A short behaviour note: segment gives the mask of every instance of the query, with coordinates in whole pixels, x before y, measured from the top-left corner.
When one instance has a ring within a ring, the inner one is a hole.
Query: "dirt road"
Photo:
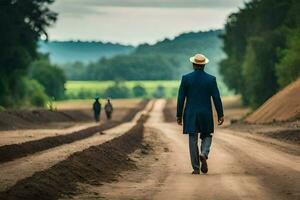
[[[3,197],[9,196],[13,199],[22,199],[23,191],[29,189],[29,197],[39,194],[42,199],[84,199],[88,200],[95,199],[155,199],[159,200],[166,199],[201,199],[205,200],[210,199],[231,200],[240,199],[279,200],[283,199],[296,200],[300,199],[300,149],[291,144],[282,142],[278,143],[253,135],[248,137],[240,132],[220,128],[216,130],[209,160],[209,174],[192,175],[188,149],[188,136],[182,134],[181,127],[174,123],[164,121],[163,111],[166,104],[166,100],[158,100],[149,103],[144,110],[136,114],[132,121],[107,130],[102,135],[97,134],[87,138],[62,145],[24,157],[0,164],[0,192],[12,188],[8,193],[2,192]],[[128,139],[122,142],[124,133],[129,131],[144,114],[150,115],[144,126],[144,131],[137,132],[133,130],[132,133],[143,133],[143,144],[128,144],[133,139]],[[114,176],[112,182],[100,181],[101,185],[97,182],[101,177],[101,173],[111,175],[115,170],[119,176]],[[121,146],[127,144],[134,146],[134,152],[129,154],[130,159],[119,153],[124,151]],[[46,185],[53,184],[56,188],[52,190],[37,187],[41,183]],[[113,158],[109,158],[116,146],[120,148]],[[61,184],[62,188],[70,188],[67,193],[59,190]],[[126,162],[134,161],[131,167],[126,168]],[[120,138],[114,145],[106,142]],[[105,151],[101,150],[106,144]],[[107,165],[109,170],[102,167]],[[49,198],[44,196],[48,192]],[[83,181],[87,177],[89,181]],[[101,152],[103,157],[99,158]]]
[[[146,124],[148,131],[145,135],[146,139],[156,134],[157,138],[153,145],[156,150],[152,155],[145,156],[139,159],[139,170],[123,173],[121,177],[116,182],[105,184],[99,187],[83,186],[86,192],[71,198],[74,199],[93,199],[99,197],[106,199],[155,199],[159,200],[164,199],[231,199],[257,199],[262,200],[287,199],[292,200],[300,199],[300,157],[292,154],[285,153],[277,149],[271,144],[261,143],[256,140],[243,137],[236,133],[220,129],[216,131],[209,160],[209,174],[191,175],[191,168],[188,150],[187,136],[180,133],[182,128],[173,123],[164,123],[162,113],[165,102],[161,100],[156,103],[149,120]],[[164,146],[163,150],[159,150],[160,146]],[[289,148],[288,143],[286,147]]]
[[[177,199],[300,199],[300,161],[299,157],[284,153],[272,148],[248,139],[243,138],[226,133],[221,130],[217,131],[215,136],[209,161],[209,172],[207,175],[193,176],[189,174],[191,170],[187,147],[187,137],[180,134],[178,129],[173,126],[168,124],[159,126],[170,142],[172,153],[169,165],[169,173],[168,177],[157,194],[154,195],[153,199],[164,199],[168,198]]]

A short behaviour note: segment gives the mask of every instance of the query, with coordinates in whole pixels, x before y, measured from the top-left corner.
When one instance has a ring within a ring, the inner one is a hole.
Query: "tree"
[[[108,98],[128,98],[132,95],[130,95],[130,90],[123,84],[119,82],[115,82],[114,85],[111,86],[107,88],[105,92],[105,96]]]
[[[287,48],[280,51],[280,55],[281,57],[280,61],[276,66],[276,74],[278,78],[278,82],[281,88],[285,87],[287,85],[292,82],[296,80],[300,77],[300,56],[299,58],[300,50],[300,37],[299,39],[300,32],[300,28],[289,34],[291,35],[289,35]]]
[[[133,93],[134,97],[142,97],[146,95],[147,94],[146,90],[143,86],[139,85],[137,85],[133,87]]]
[[[158,86],[154,92],[153,95],[155,98],[161,98],[165,97],[166,94],[165,87],[161,86]]]
[[[272,43],[268,42],[268,38],[272,38],[269,36],[265,39],[258,37],[260,38],[252,38],[249,42],[246,52],[247,57],[244,60],[242,67],[242,74],[244,78],[244,82],[245,86],[244,90],[242,92],[243,98],[247,98],[247,102],[255,108],[259,106],[275,93],[278,87],[276,77],[274,71],[275,71],[274,66],[274,58],[271,56],[274,55]]]
[[[66,82],[66,78],[63,71],[59,68],[56,66],[51,64],[48,55],[40,55],[39,59],[35,61],[31,64],[30,71],[30,77],[36,80],[41,84],[42,84],[45,89],[46,94],[51,97],[53,97],[56,99],[60,99],[64,98],[65,89],[64,86]]]
[[[24,78],[23,80],[25,92],[25,96],[24,101],[26,101],[22,103],[22,105],[31,106],[43,107],[45,106],[47,101],[48,101],[48,98],[44,91],[44,87],[38,82],[37,81],[32,79]]]
[[[57,66],[60,67],[64,72],[68,80],[83,80],[85,79],[86,71],[86,65],[84,63],[80,62],[76,61],[78,62],[63,64],[65,65],[61,65]]]
[[[199,52],[202,52],[210,58],[213,58],[206,69],[208,72],[218,76],[218,61],[224,57],[224,54],[221,49],[222,41],[218,36],[222,33],[222,30],[210,30],[212,31],[201,32],[193,33],[195,32],[181,34],[172,40],[168,39],[158,42],[154,45],[144,44],[138,46],[134,52],[117,56],[105,58],[101,58],[99,61],[90,63],[86,67],[76,64],[72,64],[61,67],[65,71],[68,78],[79,80],[114,80],[118,79],[127,80],[176,80],[180,78],[183,73],[189,72],[192,68],[189,57]]]
[[[48,5],[54,2],[51,0],[32,0],[28,1],[20,0],[0,0],[0,30],[1,34],[0,41],[0,74],[1,78],[0,85],[0,104],[4,106],[12,106],[15,104],[16,100],[21,102],[24,97],[22,94],[25,87],[17,87],[22,77],[26,76],[28,68],[32,60],[37,57],[36,46],[37,48],[37,42],[41,36],[47,37],[46,28],[55,22],[57,14],[49,10]]]
[[[222,37],[224,42],[224,49],[227,57],[221,61],[220,73],[224,76],[224,82],[237,93],[242,94],[244,103],[254,108],[260,105],[271,96],[278,91],[279,85],[282,87],[291,82],[299,78],[299,59],[297,55],[299,54],[299,36],[300,14],[300,3],[296,0],[253,0],[246,3],[244,7],[237,12],[230,15],[225,26],[225,32]]]

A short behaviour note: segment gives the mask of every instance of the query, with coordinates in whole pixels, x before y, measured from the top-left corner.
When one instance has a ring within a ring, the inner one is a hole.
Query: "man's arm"
[[[222,102],[220,96],[219,90],[217,85],[216,78],[214,78],[212,88],[212,96],[215,107],[217,112],[218,118],[218,125],[222,125],[224,121],[224,117],[223,110]]]
[[[184,80],[184,77],[182,77],[181,83],[179,89],[177,103],[177,123],[180,125],[182,125],[182,121],[183,109],[186,96],[186,92]]]

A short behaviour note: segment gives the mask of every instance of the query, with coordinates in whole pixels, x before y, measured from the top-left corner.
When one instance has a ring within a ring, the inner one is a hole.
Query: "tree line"
[[[138,84],[133,87],[132,88],[127,86],[123,81],[115,81],[113,85],[110,86],[103,90],[97,90],[83,89],[83,88],[78,91],[74,92],[70,92],[66,94],[66,99],[90,99],[94,97],[99,96],[102,98],[139,98],[143,99],[156,98],[169,98],[173,97],[177,95],[177,88],[172,88],[172,89],[164,87],[163,85],[158,85],[155,89],[154,91],[150,91],[141,84]]]
[[[179,79],[181,75],[191,70],[191,65],[189,62],[189,57],[199,52],[202,52],[209,57],[212,61],[207,68],[209,72],[215,75],[218,75],[218,62],[225,56],[221,49],[222,43],[221,39],[218,36],[223,32],[220,30],[210,30],[212,31],[184,33],[173,39],[166,39],[157,43],[152,45],[146,44],[141,44],[131,53],[127,55],[120,55],[109,58],[102,58],[98,61],[87,64],[80,62],[71,63],[61,66],[69,80],[173,80]]]
[[[259,106],[280,89],[299,78],[300,74],[300,59],[299,55],[300,51],[300,1],[296,0],[253,0],[246,3],[244,7],[237,12],[230,15],[225,26],[225,32],[222,36],[224,43],[224,50],[227,56],[220,64],[220,72],[224,77],[224,82],[234,91],[241,94],[244,103],[255,108]]]
[[[53,63],[61,65],[61,64],[72,63],[79,61],[83,63],[95,62],[99,60],[99,59],[103,57],[110,58],[122,54],[128,54],[132,52],[135,48],[134,46],[126,45],[115,43],[96,41],[88,41],[73,40],[69,41],[40,41],[38,44],[38,51],[44,53],[50,53],[50,58]]]
[[[47,7],[54,2],[51,0],[32,0],[28,1],[14,0],[0,0],[0,33],[1,31],[0,43],[0,106],[9,107],[37,105],[43,107],[49,98],[62,98],[64,90],[64,84],[66,80],[62,70],[56,66],[51,64],[48,57],[37,52],[37,44],[41,37],[47,38],[46,28],[55,23],[58,15]]]

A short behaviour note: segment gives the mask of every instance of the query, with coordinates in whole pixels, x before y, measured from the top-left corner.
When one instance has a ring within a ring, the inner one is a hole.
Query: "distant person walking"
[[[221,100],[215,77],[205,72],[204,67],[209,61],[203,54],[197,54],[189,59],[192,64],[193,62],[193,67],[194,71],[183,76],[181,82],[178,95],[177,108],[177,122],[179,125],[183,125],[183,134],[189,134],[189,145],[190,157],[193,169],[192,174],[199,174],[201,168],[201,172],[206,173],[208,172],[208,168],[207,161],[212,141],[212,137],[214,132],[214,124],[212,110],[211,99],[212,97],[218,116],[218,125],[222,125],[224,121],[223,109]],[[198,138],[200,132],[201,144],[200,152],[199,153],[198,142]]]
[[[104,107],[107,119],[110,120],[112,116],[113,108],[112,104],[111,103],[110,99],[107,99],[107,103],[105,105],[105,107]]]
[[[101,107],[101,103],[99,101],[99,97],[97,97],[96,96],[95,101],[93,104],[93,109],[95,121],[98,122],[100,121]]]

